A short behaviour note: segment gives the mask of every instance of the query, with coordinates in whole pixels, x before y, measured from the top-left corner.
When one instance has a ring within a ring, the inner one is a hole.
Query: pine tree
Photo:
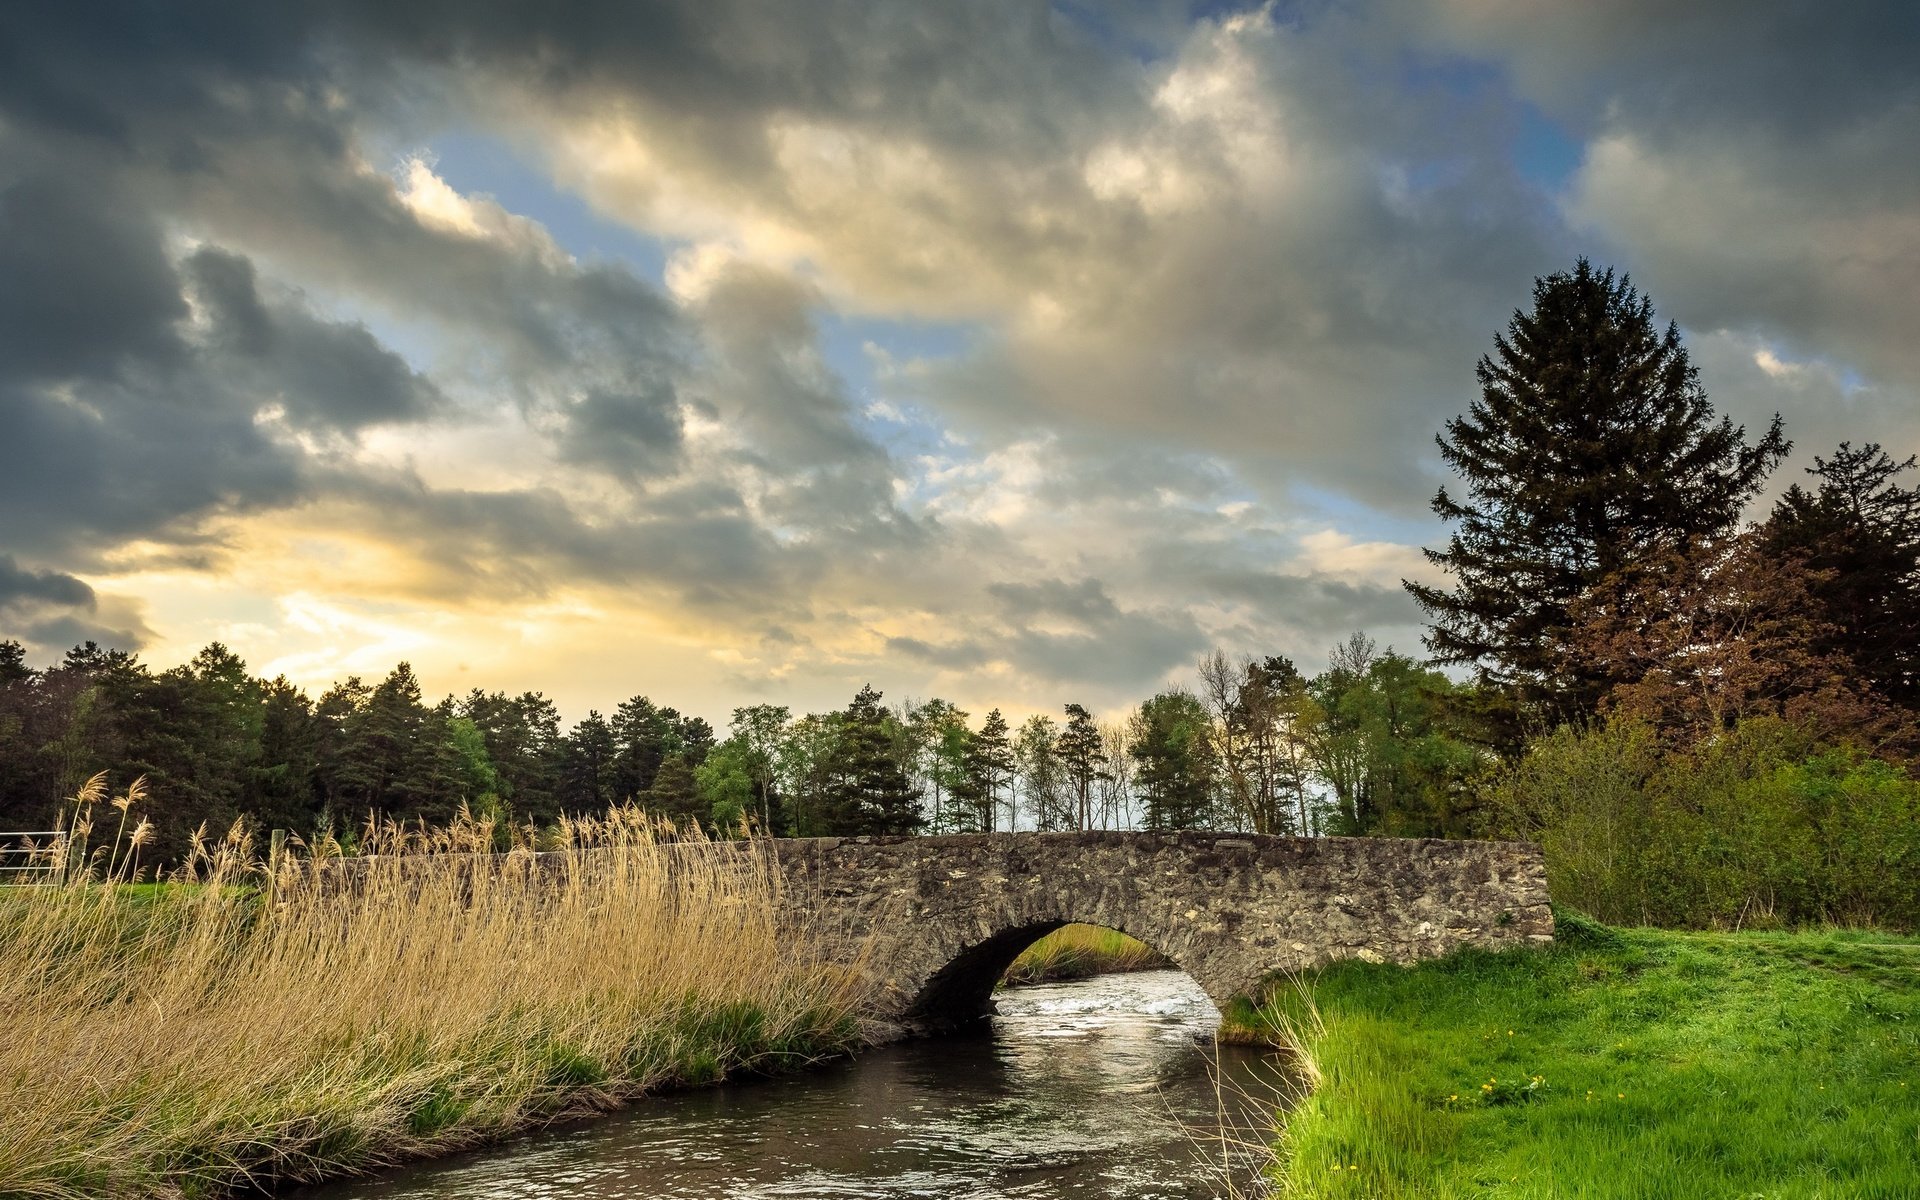
[[[961,775],[953,792],[960,812],[956,827],[967,832],[991,833],[997,829],[1001,793],[1012,776],[1015,765],[1008,724],[999,709],[995,708],[988,713],[980,730],[965,741]]]
[[[504,806],[516,822],[530,820],[541,825],[552,823],[560,814],[561,807],[556,790],[563,754],[559,714],[553,702],[539,692],[527,692],[516,697],[474,689],[461,704],[461,713],[480,731]]]
[[[651,789],[641,798],[645,809],[682,827],[693,823],[710,824],[712,815],[710,806],[703,804],[694,767],[685,752],[677,752],[667,756],[660,764]]]
[[[1651,303],[1610,270],[1596,271],[1582,258],[1573,271],[1536,280],[1532,313],[1518,312],[1477,369],[1482,396],[1437,439],[1444,459],[1465,481],[1466,497],[1458,501],[1443,487],[1431,504],[1438,516],[1458,524],[1445,551],[1427,550],[1428,559],[1454,575],[1453,589],[1405,583],[1432,621],[1426,643],[1440,662],[1477,665],[1484,681],[1511,690],[1521,702],[1559,720],[1588,715],[1613,681],[1595,677],[1570,649],[1568,605],[1612,574],[1654,554],[1728,532],[1788,447],[1778,417],[1757,444],[1747,445],[1744,430],[1715,415],[1674,325],[1658,330]]]
[[[563,739],[558,796],[562,810],[574,814],[603,813],[614,803],[638,798],[632,795],[619,795],[614,791],[613,770],[616,753],[614,735],[607,721],[594,709]]]
[[[427,714],[421,700],[421,690],[409,663],[402,662],[366,696],[365,704],[346,718],[335,785],[346,802],[350,819],[357,820],[373,815],[403,817],[409,814],[400,810],[405,798],[401,789],[416,740]]]
[[[900,766],[895,751],[894,718],[879,704],[883,695],[869,685],[862,688],[844,714],[833,779],[824,798],[832,827],[827,832],[841,835],[914,833],[920,826],[919,793]]]
[[[1095,787],[1108,773],[1104,759],[1101,733],[1090,712],[1081,705],[1069,703],[1063,708],[1068,720],[1054,746],[1072,809],[1069,823],[1072,828],[1082,830],[1094,828]]]
[[[1835,632],[1820,648],[1827,653],[1846,655],[1880,696],[1908,710],[1920,710],[1920,486],[1902,488],[1896,478],[1920,464],[1913,456],[1898,462],[1873,443],[1856,450],[1843,441],[1831,458],[1817,458],[1809,473],[1821,480],[1813,493],[1795,484],[1783,495],[1761,533],[1763,546],[1776,558],[1795,556],[1814,577],[1812,596],[1822,618]]]

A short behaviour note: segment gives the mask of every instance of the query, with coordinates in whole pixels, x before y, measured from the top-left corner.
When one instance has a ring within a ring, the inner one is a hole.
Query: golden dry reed
[[[257,858],[244,831],[198,841],[190,863],[165,885],[138,883],[138,839],[126,830],[127,813],[144,803],[138,786],[110,799],[97,776],[63,819],[69,835],[44,852],[65,879],[0,889],[0,1014],[0,1195],[27,1197],[202,1197],[270,1181],[310,1180],[471,1145],[544,1120],[610,1106],[665,1086],[711,1081],[733,1071],[775,1069],[852,1048],[861,998],[851,965],[822,964],[776,917],[777,877],[760,848],[666,838],[643,814],[625,810],[562,827],[555,852],[536,857],[523,830],[509,854],[488,856],[498,831],[473,819],[444,831],[369,830],[367,856],[345,861],[332,841]],[[94,810],[105,801],[120,812],[114,842],[88,856]]]

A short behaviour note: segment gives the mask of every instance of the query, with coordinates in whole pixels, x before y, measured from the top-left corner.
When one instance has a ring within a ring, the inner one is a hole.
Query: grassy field
[[[210,848],[198,874],[210,886],[163,888],[95,883],[7,888],[0,896],[0,1001],[8,1051],[0,1060],[0,1196],[209,1197],[259,1179],[311,1179],[474,1144],[539,1121],[613,1105],[658,1088],[792,1065],[852,1047],[859,1001],[847,969],[821,965],[773,924],[772,872],[748,853],[656,845],[643,817],[573,827],[568,870],[559,878],[534,876],[525,853],[483,866],[459,851],[489,843],[490,830],[386,846],[425,854],[372,860],[358,889],[313,889],[309,865],[286,863],[274,903],[243,844]]]
[[[1084,978],[1101,974],[1149,969],[1167,965],[1167,960],[1151,947],[1125,934],[1099,926],[1069,923],[1032,944],[1012,963],[1002,979],[1006,984],[1016,985]]]
[[[1276,1171],[1282,1194],[1301,1197],[1388,1198],[1518,1197],[1593,1200],[1779,1200],[1838,1197],[1908,1200],[1920,1196],[1920,942],[1867,933],[1831,932],[1728,934],[1614,930],[1570,916],[1552,950],[1463,955],[1409,969],[1353,963],[1326,970],[1311,982],[1312,1005],[1286,994],[1260,1017],[1293,1026],[1319,1081],[1287,1121]]]

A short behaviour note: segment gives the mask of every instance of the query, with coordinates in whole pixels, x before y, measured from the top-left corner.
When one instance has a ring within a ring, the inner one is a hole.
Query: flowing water
[[[807,1073],[652,1098],[601,1119],[525,1137],[494,1148],[361,1180],[292,1193],[300,1200],[445,1200],[487,1197],[508,1200],[653,1200],[657,1198],[1027,1198],[1054,1197],[1201,1198],[1249,1192],[1259,1156],[1232,1143],[1270,1139],[1275,1106],[1288,1081],[1275,1055],[1210,1042],[1217,1015],[1203,993],[1180,971],[1152,971],[1006,990],[999,995],[1000,1012],[981,1033],[891,1045]]]

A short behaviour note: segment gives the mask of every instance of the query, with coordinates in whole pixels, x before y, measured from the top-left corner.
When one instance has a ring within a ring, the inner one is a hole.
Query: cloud
[[[195,300],[205,308],[210,325],[209,348],[223,352],[225,369],[245,372],[242,387],[258,402],[276,404],[289,423],[304,430],[351,433],[378,424],[422,421],[444,407],[444,399],[433,382],[410,368],[402,357],[380,344],[363,324],[323,321],[291,294],[270,305],[260,296],[253,263],[238,255],[210,247],[195,252],[184,264]]]
[[[421,663],[527,655],[508,687],[611,677],[660,660],[721,713],[747,679],[812,697],[872,679],[893,691],[931,686],[977,707],[1064,692],[1110,707],[1185,671],[1200,649],[1290,653],[1306,665],[1356,625],[1410,647],[1420,616],[1396,582],[1442,534],[1424,515],[1436,479],[1431,434],[1473,396],[1472,365],[1533,280],[1586,250],[1617,258],[1687,330],[1709,392],[1751,428],[1779,407],[1805,448],[1847,437],[1920,449],[1913,398],[1920,367],[1898,298],[1916,292],[1913,19],[1903,9],[1590,4],[1543,21],[1505,0],[1256,8],[1192,19],[1179,6],[829,2],[798,23],[753,0],[626,5],[214,3],[171,14],[140,5],[18,6],[0,17],[0,45],[29,48],[0,69],[0,279],[0,457],[4,543],[43,589],[95,579],[95,605],[33,598],[35,619],[125,626],[111,594],[134,581],[160,589],[168,639],[225,627],[194,612],[230,587],[255,661],[357,663],[417,625]],[[536,187],[483,194],[433,156],[449,133],[507,146]],[[1515,145],[1544,119],[1566,135],[1579,168],[1562,186],[1527,171]],[[666,268],[595,254],[575,200],[658,248]],[[328,622],[263,621],[289,593]],[[934,352],[890,332],[932,325],[952,335]],[[619,628],[628,658],[607,662],[593,631]],[[527,629],[564,627],[567,661]]]
[[[116,602],[103,605],[92,587],[76,577],[57,571],[36,570],[20,566],[11,554],[0,554],[0,638],[19,640],[37,655],[52,655],[87,640],[125,650],[139,650],[152,635],[128,606]]]
[[[1920,35],[1920,9],[1899,0],[1865,0],[1845,5],[1708,3],[1675,8],[1639,0],[1579,5],[1540,21],[1518,0],[1457,0],[1435,6],[1439,28],[1452,45],[1501,61],[1526,95],[1586,136],[1586,152],[1568,197],[1568,215],[1581,233],[1605,239],[1668,313],[1693,328],[1750,330],[1786,342],[1798,353],[1835,355],[1909,394],[1920,389],[1920,357],[1903,306],[1887,300],[1920,292],[1920,159],[1912,153],[1913,131],[1920,118],[1920,75],[1912,69]]]

